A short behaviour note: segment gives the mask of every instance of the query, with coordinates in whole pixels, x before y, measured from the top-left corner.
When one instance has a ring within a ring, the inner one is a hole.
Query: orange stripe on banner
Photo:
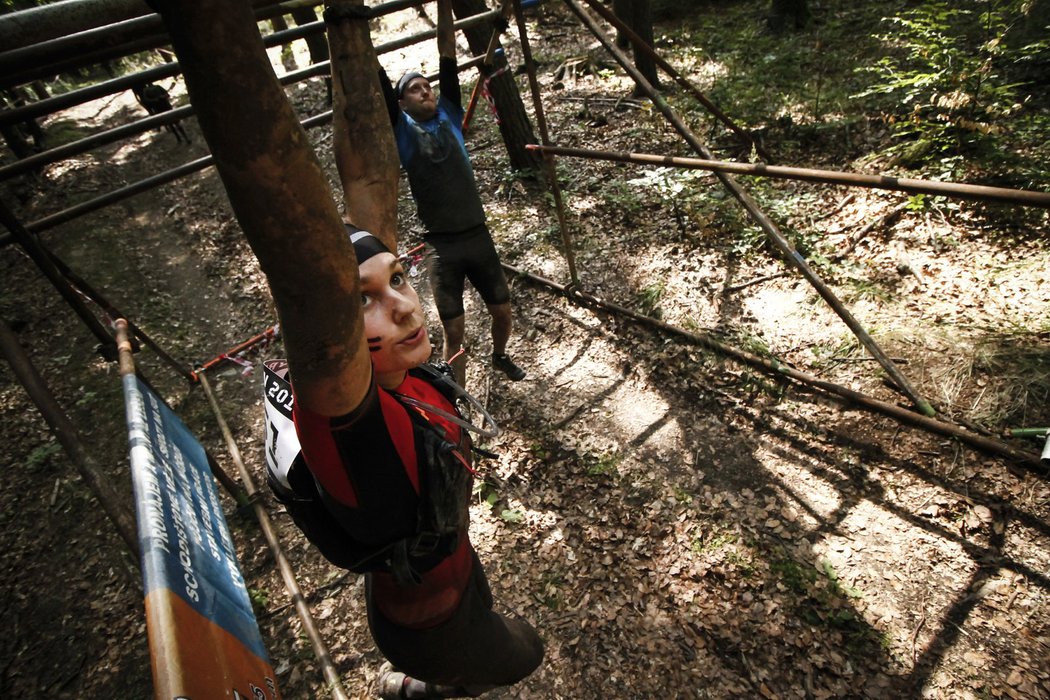
[[[147,625],[156,699],[171,700],[182,697],[197,700],[232,698],[276,700],[281,697],[276,685],[275,675],[270,664],[250,651],[233,635],[201,615],[180,598],[166,589],[156,589],[145,598]],[[264,694],[258,695],[255,688]]]

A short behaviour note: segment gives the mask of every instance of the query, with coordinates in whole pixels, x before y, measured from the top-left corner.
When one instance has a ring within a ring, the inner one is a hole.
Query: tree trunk
[[[376,235],[392,251],[396,250],[397,234],[397,200],[399,163],[388,111],[379,81],[380,66],[371,41],[368,20],[347,18],[328,24],[328,36],[333,82],[333,139],[336,163],[343,189],[345,217],[347,221]],[[328,12],[364,7],[363,0],[327,0],[325,4]]]
[[[323,32],[309,35],[305,39],[309,50],[310,58],[312,64],[317,64],[329,59],[328,45]],[[316,22],[318,19],[314,8],[299,8],[290,11],[290,13],[297,27],[302,26]]]
[[[779,34],[788,29],[797,30],[804,28],[810,18],[810,14],[806,0],[771,0],[770,10],[767,20],[768,27],[773,32]]]
[[[50,95],[44,82],[40,80],[32,81],[29,86],[38,100],[48,99]]]
[[[282,45],[280,49],[281,62],[284,69],[289,72],[296,70],[297,66],[294,55],[293,46],[294,42],[289,42]],[[274,33],[288,30],[289,27],[283,15],[277,15],[269,19]]]
[[[613,11],[619,19],[629,26],[634,32],[652,48],[654,44],[654,37],[652,17],[651,0],[613,0]],[[654,87],[659,87],[659,75],[654,61],[648,54],[634,49],[627,37],[617,32],[615,44],[620,48],[625,49],[631,45],[635,67]]]
[[[633,28],[632,13],[633,0],[612,0],[612,9],[617,18],[624,22]],[[615,37],[615,45],[620,49],[625,51],[631,47],[631,43],[628,37],[624,33],[617,31]]]
[[[16,124],[5,124],[0,127],[0,133],[11,150],[19,159],[24,158],[44,150],[44,143],[45,135],[35,118],[31,118]],[[9,90],[4,90],[0,103],[5,109],[25,106],[31,102],[30,98],[26,90],[21,87],[16,87]],[[28,142],[31,137],[33,143]]]
[[[499,129],[505,143],[511,167],[515,170],[527,170],[540,168],[541,157],[524,149],[526,144],[537,142],[512,72],[508,71],[492,79],[489,86],[500,120]],[[482,24],[463,30],[473,56],[486,53],[494,26],[490,24]],[[456,17],[460,19],[488,11],[483,0],[453,0],[453,9]],[[485,75],[478,77],[483,80]]]

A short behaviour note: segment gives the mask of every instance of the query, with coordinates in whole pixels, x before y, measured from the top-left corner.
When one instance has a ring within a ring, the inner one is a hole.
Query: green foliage
[[[248,588],[249,599],[257,616],[260,615],[266,611],[270,598],[269,592],[264,589]]]
[[[849,288],[848,292],[843,296],[845,301],[849,303],[862,300],[885,302],[891,302],[894,298],[894,293],[882,284],[876,281],[855,277],[850,277],[847,281]]]
[[[636,293],[640,313],[650,316],[657,319],[661,319],[662,313],[659,304],[665,292],[665,288],[663,282],[658,282],[647,286]]]
[[[595,477],[615,477],[619,475],[618,467],[620,460],[619,456],[612,454],[604,454],[597,456],[588,456],[585,471],[588,476]]]
[[[613,210],[617,210],[621,212],[625,220],[629,221],[639,213],[644,208],[644,199],[638,192],[627,183],[618,179],[612,179],[607,182],[600,192],[605,207]]]
[[[870,65],[858,69],[875,80],[858,98],[880,95],[890,98],[896,107],[894,130],[905,140],[892,151],[901,163],[915,165],[932,161],[949,154],[970,153],[993,146],[1003,128],[1000,122],[1022,109],[1021,84],[1009,80],[1008,67],[1019,62],[1032,60],[1031,51],[1047,51],[1047,41],[1013,49],[1005,39],[1010,29],[1030,4],[1025,0],[988,0],[971,4],[940,1],[923,3],[885,21],[892,25],[892,30],[875,36],[894,51]]]
[[[694,553],[701,554],[711,552],[716,552],[736,543],[740,538],[734,534],[726,532],[721,532],[705,540],[699,538],[695,540],[692,545],[692,549]]]
[[[62,448],[57,442],[52,441],[37,447],[29,454],[26,460],[26,465],[31,469],[36,469],[47,463],[51,457],[61,452]]]
[[[503,509],[500,513],[500,518],[505,522],[515,524],[523,522],[524,518],[524,513],[519,509]]]
[[[863,592],[842,582],[828,559],[818,561],[819,571],[787,558],[776,558],[770,564],[770,571],[777,576],[780,585],[799,600],[798,616],[809,625],[833,628],[843,633],[847,650],[854,652],[868,649],[874,641],[885,648],[886,640],[879,637],[878,633],[859,618],[849,600],[863,598]]]
[[[473,492],[474,496],[487,505],[490,511],[506,523],[515,524],[524,522],[524,513],[521,509],[503,507],[505,502],[497,487],[489,481],[479,480],[474,483]]]
[[[533,594],[534,598],[545,607],[550,610],[557,610],[563,605],[563,596],[562,589],[565,585],[564,577],[560,574],[556,573],[549,573],[544,575],[542,588],[540,592]]]

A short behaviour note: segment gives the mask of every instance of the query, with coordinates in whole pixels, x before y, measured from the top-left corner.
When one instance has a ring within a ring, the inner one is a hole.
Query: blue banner
[[[131,461],[146,600],[147,618],[157,697],[222,697],[279,698],[279,694],[254,615],[205,452],[181,420],[137,376],[123,377]]]

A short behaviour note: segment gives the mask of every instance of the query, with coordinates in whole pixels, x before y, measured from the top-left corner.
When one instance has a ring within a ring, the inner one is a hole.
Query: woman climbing
[[[390,662],[381,672],[379,690],[383,698],[450,697],[472,695],[523,679],[541,663],[544,646],[532,626],[494,613],[485,574],[469,540],[466,521],[471,479],[469,444],[452,401],[443,394],[444,376],[423,368],[432,351],[419,301],[390,245],[362,231],[349,238],[325,175],[270,65],[247,1],[215,4],[204,0],[149,0],[165,19],[199,122],[238,221],[265,274],[279,318],[294,402],[285,396],[281,407],[294,417],[303,455],[283,477],[290,511],[312,541],[335,563],[365,573],[369,624],[377,646]],[[386,157],[380,132],[390,138],[366,21],[354,20],[347,26],[357,39],[349,61],[339,64],[336,88],[356,97],[348,109],[364,109],[368,93],[378,107],[371,117],[341,114],[336,128],[347,130],[351,179],[376,180],[376,164]],[[394,186],[349,188],[348,212],[396,212],[396,168]],[[272,435],[266,448],[276,450],[280,436]],[[386,229],[381,238],[393,241],[395,231]],[[377,221],[396,221],[396,216],[376,216]]]
[[[543,644],[531,625],[495,613],[487,579],[467,533],[472,477],[470,427],[457,412],[455,399],[466,395],[452,380],[447,364],[427,365],[432,352],[420,303],[399,260],[372,234],[352,229],[350,235],[359,272],[364,339],[355,354],[367,353],[372,367],[346,377],[346,392],[360,399],[338,403],[334,410],[319,412],[297,401],[289,412],[286,362],[270,361],[266,371],[267,443],[276,447],[267,453],[271,488],[309,539],[336,565],[366,574],[365,590],[370,630],[377,645],[389,661],[380,671],[379,690],[381,698],[466,697],[523,679],[537,667],[543,656]],[[290,415],[293,419],[302,454],[280,442]]]

